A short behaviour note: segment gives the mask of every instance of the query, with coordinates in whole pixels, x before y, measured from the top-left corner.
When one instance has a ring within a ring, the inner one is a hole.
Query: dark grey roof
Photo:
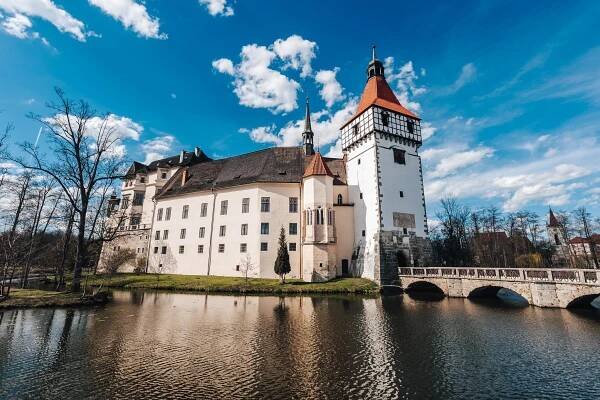
[[[207,161],[193,164],[182,169],[167,182],[157,197],[169,197],[206,190],[230,187],[257,182],[282,183],[298,183],[302,181],[304,171],[312,156],[304,156],[302,147],[274,147],[224,159]],[[323,158],[335,176],[334,184],[346,184],[346,175],[344,159]],[[187,181],[182,185],[182,176],[185,172]]]
[[[154,171],[158,168],[169,168],[175,166],[191,165],[195,163],[203,162],[213,160],[207,156],[199,149],[197,156],[194,152],[183,152],[183,161],[180,161],[182,155],[177,155],[154,161],[146,165],[135,160],[127,172],[127,176],[133,175],[139,173],[145,173]]]

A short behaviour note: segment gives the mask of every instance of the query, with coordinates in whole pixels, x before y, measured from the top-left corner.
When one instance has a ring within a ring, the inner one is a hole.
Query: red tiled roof
[[[571,244],[583,244],[590,243],[590,241],[598,245],[600,245],[600,234],[592,234],[589,241],[587,238],[580,237],[578,236],[573,238],[568,242]]]
[[[324,161],[320,153],[318,151],[312,158],[304,173],[303,177],[307,177],[315,175],[325,175],[329,176],[334,177],[333,173],[331,171]]]
[[[375,76],[368,79],[355,114],[348,122],[352,121],[355,117],[359,115],[372,105],[376,105],[389,110],[397,112],[410,117],[419,119],[419,117],[405,107],[400,103],[390,87],[384,77],[380,76]]]

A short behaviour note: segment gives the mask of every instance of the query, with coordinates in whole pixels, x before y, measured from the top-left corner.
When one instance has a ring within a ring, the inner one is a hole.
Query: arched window
[[[320,214],[320,224],[324,224],[324,215],[323,210],[322,208],[318,210]]]
[[[338,194],[337,199],[337,203],[338,205],[342,205],[343,203],[343,199],[342,194]]]
[[[308,225],[312,225],[312,213],[310,209],[309,209],[305,211],[306,219],[306,224]]]

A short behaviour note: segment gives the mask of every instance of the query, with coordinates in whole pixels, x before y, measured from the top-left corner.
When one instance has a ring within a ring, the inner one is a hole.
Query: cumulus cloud
[[[415,113],[421,113],[421,104],[413,99],[413,98],[421,95],[427,92],[427,88],[417,85],[418,75],[415,71],[412,61],[409,61],[404,64],[398,69],[395,65],[394,57],[387,57],[384,61],[384,65],[386,72],[386,78],[391,87],[395,89],[395,93],[401,103]],[[422,76],[424,76],[424,70],[422,70]]]
[[[437,128],[433,126],[430,122],[422,122],[421,125],[421,129],[422,139],[423,141],[427,140],[433,136],[437,130]]]
[[[339,68],[336,68],[332,70],[321,70],[316,73],[315,78],[316,82],[322,86],[319,92],[321,97],[326,103],[327,107],[330,107],[337,102],[345,99],[345,95],[343,93],[343,89],[341,85],[336,78],[337,72],[339,72]]]
[[[199,0],[200,4],[206,7],[210,15],[215,16],[233,16],[234,12],[233,8],[229,5],[227,0]]]
[[[433,158],[439,158],[439,160],[432,171],[428,175],[434,178],[440,178],[445,177],[458,171],[478,163],[484,159],[493,155],[494,151],[488,147],[479,147],[479,148],[463,151],[454,151],[450,149],[446,149],[442,150],[438,149],[430,149],[423,152],[423,157],[425,160],[429,160]]]
[[[173,147],[176,142],[175,136],[168,135],[162,135],[149,140],[144,141],[141,145],[141,150],[145,155],[144,164],[148,164],[153,161],[168,157],[173,150]]]
[[[311,63],[316,56],[315,52],[316,48],[316,43],[305,39],[298,35],[293,35],[285,39],[278,39],[273,43],[272,48],[276,55],[285,62],[283,69],[290,68],[301,71],[300,77],[305,77],[311,74],[312,70]]]
[[[40,18],[52,24],[60,31],[69,34],[77,40],[84,42],[88,36],[93,35],[91,32],[86,32],[85,26],[83,22],[75,18],[63,9],[59,7],[51,0],[0,0],[0,9],[9,15],[3,19],[2,26],[6,32],[22,39],[30,37],[36,38],[40,35],[36,32],[30,32],[32,25],[30,18]]]
[[[105,13],[109,15],[122,24],[126,29],[130,29],[137,33],[139,37],[159,39],[166,39],[167,35],[160,32],[160,26],[159,19],[149,15],[145,6],[132,0],[89,0],[89,3],[99,8]]]
[[[252,44],[243,46],[241,52],[241,61],[236,66],[230,59],[222,58],[212,62],[212,66],[216,71],[234,77],[234,92],[242,105],[253,108],[265,108],[274,113],[284,113],[289,112],[297,108],[297,92],[300,88],[299,83],[283,74],[271,65],[278,59],[284,63],[283,68],[289,68],[301,70],[301,75],[311,72],[310,61],[314,56],[315,43],[303,39],[296,34],[284,40],[278,39],[269,47]]]
[[[325,148],[335,143],[339,136],[339,128],[345,122],[354,114],[357,106],[357,100],[352,98],[340,109],[334,112],[327,110],[322,110],[311,114],[312,124],[312,128],[315,135],[314,144],[320,148]],[[302,134],[304,127],[304,119],[300,119],[288,123],[284,126],[278,129],[275,125],[263,126],[251,129],[241,129],[240,132],[247,134],[254,142],[270,144],[277,146],[296,146],[302,143]],[[329,151],[334,157],[335,147]],[[338,157],[341,153],[341,147],[339,153],[335,153]]]

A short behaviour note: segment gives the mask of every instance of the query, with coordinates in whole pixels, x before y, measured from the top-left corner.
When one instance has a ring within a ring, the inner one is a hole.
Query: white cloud
[[[290,68],[301,71],[300,77],[305,77],[311,74],[312,71],[311,62],[316,56],[315,52],[316,48],[316,43],[305,39],[298,35],[293,35],[285,39],[278,39],[273,43],[272,48],[276,55],[285,62],[283,69]]]
[[[149,15],[145,6],[132,0],[89,0],[89,3],[99,8],[104,12],[120,22],[127,29],[131,29],[141,37],[159,39],[166,39],[167,35],[160,32],[160,26],[159,19]]]
[[[233,76],[235,75],[235,69],[232,61],[228,59],[224,58],[222,58],[212,62],[212,67],[218,71],[218,72],[226,74]]]
[[[355,112],[357,105],[357,100],[353,97],[340,109],[334,112],[327,110],[322,110],[311,114],[312,124],[312,128],[315,135],[314,141],[315,147],[324,148],[335,143],[339,136],[339,129]],[[241,129],[240,132],[248,134],[252,140],[258,143],[266,143],[278,146],[296,146],[302,143],[302,134],[304,127],[304,119],[299,119],[288,123],[278,130],[275,125],[258,127],[253,129]],[[336,151],[334,146],[334,150],[330,149],[328,154]]]
[[[219,15],[222,16],[233,16],[234,12],[233,8],[229,5],[227,0],[199,0],[199,3],[206,7],[210,15],[215,16]]]
[[[0,0],[0,9],[9,14],[3,22],[3,29],[8,32],[5,24],[7,19],[17,17],[18,19],[8,23],[9,29],[13,29],[12,34],[23,39],[36,34],[35,32],[28,33],[28,30],[33,26],[29,18],[40,18],[47,21],[56,27],[59,31],[68,33],[78,40],[84,42],[91,33],[86,32],[84,23],[56,5],[52,0]],[[23,16],[28,17],[26,22]],[[16,32],[20,36],[15,35]]]
[[[266,108],[275,113],[289,112],[297,108],[297,92],[300,86],[296,81],[287,77],[278,71],[271,68],[271,64],[277,56],[275,52],[271,51],[267,47],[254,44],[243,46],[241,53],[241,62],[234,66],[233,61],[222,58],[211,63],[217,71],[234,77],[234,92],[238,97],[241,105],[253,108]]]
[[[170,96],[172,99],[176,99],[177,97],[178,96],[174,93],[171,93]]]
[[[477,73],[477,69],[473,63],[469,63],[462,66],[460,75],[457,78],[452,84],[444,88],[440,89],[439,93],[443,95],[448,95],[453,94],[457,92],[461,89],[467,84],[471,82],[475,79]]]
[[[315,76],[315,80],[322,86],[319,92],[322,98],[326,103],[327,107],[330,107],[337,102],[342,100],[346,97],[343,93],[343,89],[340,83],[336,80],[336,75],[340,68],[336,68],[333,70],[321,70],[317,72]]]
[[[473,165],[478,163],[484,159],[493,155],[494,150],[488,147],[480,147],[475,149],[455,152],[451,150],[445,151],[440,151],[441,159],[437,164],[429,176],[435,178],[442,178],[454,173],[459,170]],[[423,152],[424,159],[431,159],[431,152],[437,151],[434,149],[430,149]]]
[[[163,135],[143,142],[141,145],[141,150],[145,155],[144,164],[148,164],[153,161],[161,159],[169,156],[173,149],[173,147],[176,141],[175,137],[171,135]]]
[[[20,14],[13,15],[15,16],[7,18],[2,22],[2,26],[6,33],[21,39],[25,39],[31,37],[31,33],[27,31],[32,27],[32,23],[30,19],[24,15]],[[32,34],[36,34],[35,32]]]
[[[409,61],[396,70],[393,57],[387,57],[384,61],[384,65],[386,72],[386,79],[391,86],[396,88],[395,93],[401,104],[402,104],[415,113],[421,113],[421,104],[418,102],[411,99],[427,92],[426,87],[419,87],[416,82],[419,78],[414,69],[413,62]],[[422,70],[422,76],[424,75]]]
[[[423,141],[427,140],[433,136],[437,130],[437,128],[433,126],[430,122],[422,122],[421,125],[421,129],[422,139]]]

